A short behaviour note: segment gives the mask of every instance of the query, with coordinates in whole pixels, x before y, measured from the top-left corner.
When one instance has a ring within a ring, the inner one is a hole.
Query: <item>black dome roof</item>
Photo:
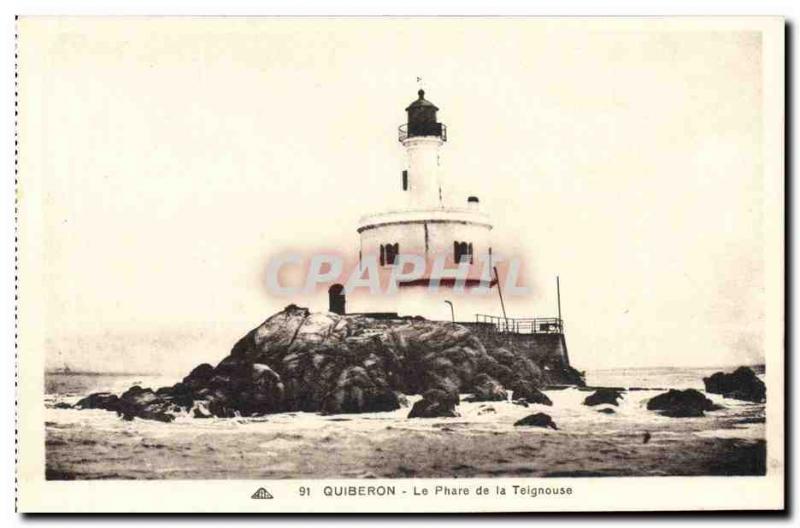
[[[423,107],[431,107],[435,110],[439,109],[432,103],[423,98],[425,94],[424,90],[420,89],[418,92],[418,99],[411,103],[406,109],[406,111],[416,108]]]

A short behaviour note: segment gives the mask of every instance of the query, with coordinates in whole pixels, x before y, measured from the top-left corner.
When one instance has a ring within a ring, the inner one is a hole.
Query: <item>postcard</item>
[[[17,504],[21,512],[508,512],[781,510],[785,508],[784,337],[784,23],[781,17],[586,18],[470,17],[128,17],[20,16],[17,25]]]

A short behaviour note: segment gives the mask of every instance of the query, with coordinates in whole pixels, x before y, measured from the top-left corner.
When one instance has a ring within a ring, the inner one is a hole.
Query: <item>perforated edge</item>
[[[18,182],[18,161],[19,155],[18,144],[18,62],[19,58],[18,49],[18,24],[19,16],[15,14],[14,21],[14,392],[14,499],[14,509],[18,514],[19,490],[19,405],[18,396],[19,384],[18,337],[19,332],[18,313],[18,230],[19,201]]]

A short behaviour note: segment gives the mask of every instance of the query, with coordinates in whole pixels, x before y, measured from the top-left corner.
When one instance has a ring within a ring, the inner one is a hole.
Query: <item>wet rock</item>
[[[227,399],[212,399],[208,401],[207,406],[208,411],[214,416],[222,418],[233,418],[238,416],[238,411],[227,402],[234,400],[225,398]]]
[[[535,413],[515,422],[514,426],[528,426],[548,428],[556,430],[558,429],[556,425],[548,414],[542,413]]]
[[[172,402],[168,399],[158,395],[151,389],[147,388],[143,388],[137,385],[130,388],[120,396],[116,410],[119,415],[126,420],[131,420],[136,417],[144,419],[166,422],[172,422],[175,418],[174,413],[176,410]]]
[[[381,377],[372,375],[363,366],[355,366],[343,370],[340,374],[331,393],[323,399],[321,411],[325,414],[357,413],[372,412],[385,412],[400,409],[400,403],[396,394]]]
[[[508,394],[504,387],[496,380],[486,374],[481,374],[475,377],[473,394],[469,401],[504,401],[508,400]]]
[[[482,408],[478,410],[478,415],[495,414],[497,410],[493,407],[489,406]]]
[[[183,383],[192,388],[205,386],[214,374],[214,367],[207,363],[203,363],[196,367],[183,379]]]
[[[112,411],[117,411],[119,399],[118,396],[107,392],[102,392],[100,393],[94,393],[80,400],[75,404],[75,408],[84,409],[100,409]]]
[[[552,406],[553,404],[549,397],[540,391],[535,389],[535,392],[530,392],[525,399],[529,404],[537,404],[541,405]]]
[[[189,385],[180,382],[171,387],[165,395],[165,397],[171,401],[177,406],[184,409],[190,409],[194,400],[194,395],[192,390]]]
[[[71,409],[74,407],[73,406],[65,402],[59,402],[55,403],[54,408],[61,409]]]
[[[211,416],[226,418],[236,417],[237,411],[233,406],[238,400],[235,394],[223,387],[206,388],[199,390],[196,394],[197,399],[192,409],[193,414],[198,413],[204,415],[209,412]]]
[[[280,376],[275,371],[265,364],[256,363],[251,365],[245,365],[235,371],[239,378],[234,382],[235,394],[233,405],[243,416],[253,416],[281,412],[285,407],[284,402],[285,388]]]
[[[455,408],[458,403],[458,395],[446,392],[440,389],[432,389],[423,393],[423,398],[414,404],[407,418],[425,418],[448,417],[458,417],[459,415]]]
[[[120,400],[138,406],[145,406],[160,401],[160,397],[150,388],[142,388],[141,386],[135,385],[130,388],[120,396]]]
[[[515,346],[511,343],[503,342],[501,346],[496,346],[491,338],[487,338],[485,349],[487,354],[479,360],[477,374],[486,374],[495,380],[506,389],[516,391],[515,398],[523,398],[531,390],[543,386],[545,376],[540,366],[530,359],[526,349]]]
[[[551,370],[548,377],[553,381],[579,387],[585,386],[585,376],[583,372],[576,369],[571,366],[562,364],[555,369]]]
[[[763,381],[759,379],[753,370],[747,367],[741,367],[729,374],[722,372],[716,372],[711,376],[703,379],[706,392],[720,394],[727,398],[735,399],[760,403],[766,401],[766,387]]]
[[[604,408],[597,409],[597,413],[598,412],[605,414],[614,414],[617,412],[612,408],[608,407],[604,407]]]
[[[593,406],[606,404],[611,405],[618,406],[618,401],[622,396],[623,391],[621,389],[607,388],[600,388],[592,394],[584,399],[583,405],[589,406]]]
[[[647,402],[647,409],[658,411],[663,415],[673,417],[703,417],[705,411],[711,411],[720,408],[696,389],[678,390],[672,389],[667,392],[654,397]]]
[[[544,393],[540,391],[532,381],[517,379],[509,385],[509,388],[512,392],[513,397],[520,400],[523,400],[529,404],[537,404],[551,406],[553,405],[551,400]]]

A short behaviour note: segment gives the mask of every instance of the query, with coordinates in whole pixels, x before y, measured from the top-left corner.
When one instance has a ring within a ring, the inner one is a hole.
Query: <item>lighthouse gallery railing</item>
[[[499,333],[530,334],[538,334],[542,333],[555,334],[564,334],[564,328],[563,320],[559,318],[507,318],[496,316],[481,314],[476,314],[476,319],[475,323],[478,329],[490,332]]]
[[[409,130],[409,126],[408,123],[401,125],[400,124],[398,137],[401,142],[405,140],[409,137],[422,136],[439,136],[443,141],[447,141],[447,129],[445,125],[441,123],[417,123],[411,126],[411,130]]]

